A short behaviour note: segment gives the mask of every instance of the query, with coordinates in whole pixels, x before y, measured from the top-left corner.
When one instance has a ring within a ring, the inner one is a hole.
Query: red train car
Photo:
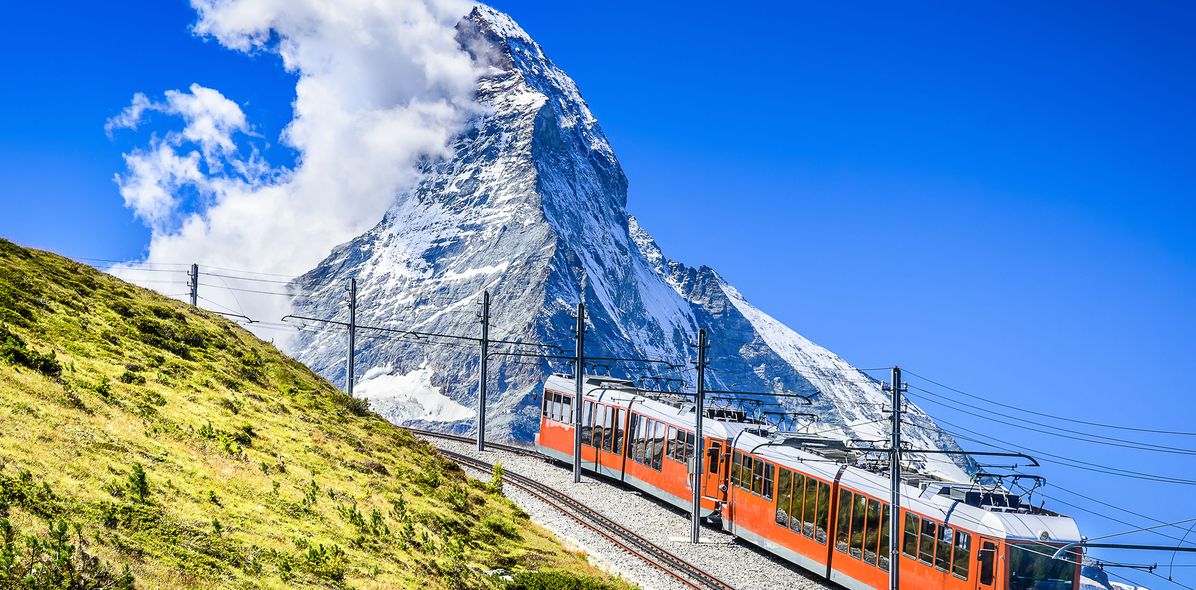
[[[859,454],[839,441],[778,432],[739,416],[727,421],[714,410],[703,420],[707,471],[700,476],[704,510],[728,532],[852,590],[889,588],[889,482],[887,474],[860,467]],[[1080,557],[1074,552],[1066,558],[1052,557],[1062,545],[1082,540],[1074,519],[1022,503],[1018,496],[964,482],[939,481],[924,474],[909,473],[902,491],[900,580],[903,590],[1079,590]],[[582,406],[582,467],[627,483],[688,512],[691,501],[691,458],[695,448],[693,407],[648,398],[625,381],[589,377]],[[573,450],[574,381],[554,375],[545,385],[541,425],[535,444],[547,456],[571,463]]]
[[[639,394],[629,381],[592,377],[587,379],[582,409],[582,446],[581,457],[583,469],[617,479],[682,509],[689,510],[692,503],[692,459],[695,447],[695,421],[692,409],[652,399]],[[571,377],[551,376],[545,384],[542,407],[541,427],[535,438],[536,447],[546,456],[572,463],[574,444],[574,382]],[[707,419],[704,423],[705,473],[701,479],[703,509],[716,515],[725,501],[731,442],[740,432],[760,425]]]
[[[888,589],[890,492],[888,475],[851,465],[858,454],[839,441],[791,435],[743,432],[733,441],[729,493],[721,518],[723,529],[850,589]],[[1074,519],[1021,503],[1020,497],[970,483],[938,481],[923,474],[907,474],[902,492],[900,581],[902,588],[958,590],[1078,590],[1080,561],[1076,554],[1061,560],[1052,556],[1062,545],[1082,540]]]

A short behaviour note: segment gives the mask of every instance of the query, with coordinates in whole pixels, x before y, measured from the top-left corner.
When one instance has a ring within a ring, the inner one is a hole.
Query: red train
[[[858,453],[836,440],[783,433],[732,410],[708,410],[704,423],[705,472],[698,475],[704,515],[730,533],[850,589],[887,589],[889,567],[889,482],[887,474],[855,466]],[[1019,497],[969,483],[941,481],[925,475],[907,474],[902,494],[901,587],[910,589],[991,590],[1079,590],[1080,555],[1072,551],[1065,560],[1052,557],[1062,545],[1082,541],[1074,519],[1022,503]],[[588,377],[582,408],[582,468],[621,481],[688,512],[692,499],[691,458],[696,447],[693,406],[652,399],[626,381]],[[553,376],[545,384],[537,448],[546,456],[572,463],[574,439],[574,381],[571,377]]]

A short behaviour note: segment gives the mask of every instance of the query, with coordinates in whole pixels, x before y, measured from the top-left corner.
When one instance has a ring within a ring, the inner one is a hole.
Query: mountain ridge
[[[596,357],[660,358],[682,368],[692,363],[697,330],[706,327],[711,339],[709,382],[713,388],[820,394],[812,406],[822,422],[817,428],[845,438],[887,438],[881,409],[888,401],[878,382],[754,307],[714,269],[671,261],[626,207],[630,185],[603,131],[573,82],[510,16],[480,5],[458,24],[458,41],[489,70],[478,82],[477,100],[484,110],[450,146],[451,157],[426,164],[422,181],[402,196],[376,227],[343,246],[295,282],[300,312],[343,319],[343,282],[352,275],[359,283],[359,323],[470,336],[480,332],[474,301],[486,289],[494,302],[491,337],[570,349],[577,301],[588,301],[587,354]],[[430,370],[429,389],[404,393],[403,404],[443,405],[443,396],[466,408],[476,405],[478,351],[428,339],[423,343],[371,334],[356,351],[360,368],[389,367],[390,377]],[[491,363],[489,420],[497,436],[529,441],[538,417],[536,396],[545,374],[567,369],[561,362],[504,356]],[[343,332],[302,333],[294,354],[330,379],[343,384]],[[924,412],[911,405],[909,440],[921,444],[958,449]],[[606,370],[632,376],[686,378],[685,371],[616,365]],[[956,479],[967,477],[953,462],[916,458],[914,464]],[[389,392],[365,380],[364,396],[383,406],[394,400]],[[463,432],[473,428],[472,420],[443,420],[439,427]],[[778,406],[796,411],[797,399],[776,398]],[[401,423],[412,419],[399,410],[388,417]]]

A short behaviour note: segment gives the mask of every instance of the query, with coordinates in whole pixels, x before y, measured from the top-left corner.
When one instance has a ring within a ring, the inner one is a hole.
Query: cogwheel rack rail
[[[504,483],[520,489],[561,512],[583,526],[595,532],[615,545],[674,578],[686,586],[698,590],[735,590],[732,586],[608,518],[596,510],[549,486],[504,468]],[[451,451],[440,449],[441,453],[451,460],[464,466],[483,471],[491,471],[494,467],[491,463]],[[492,443],[486,443],[492,448],[531,457],[544,458],[539,452],[522,447]],[[413,434],[467,443],[475,442],[471,438],[416,429],[409,429]]]

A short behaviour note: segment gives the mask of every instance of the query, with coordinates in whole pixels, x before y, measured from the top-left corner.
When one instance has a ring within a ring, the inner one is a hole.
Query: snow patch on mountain
[[[432,384],[433,368],[423,367],[405,374],[395,373],[392,366],[380,366],[369,369],[355,388],[355,396],[368,400],[372,409],[402,421],[450,422],[468,419],[475,414],[473,410],[442,394],[440,389]]]

